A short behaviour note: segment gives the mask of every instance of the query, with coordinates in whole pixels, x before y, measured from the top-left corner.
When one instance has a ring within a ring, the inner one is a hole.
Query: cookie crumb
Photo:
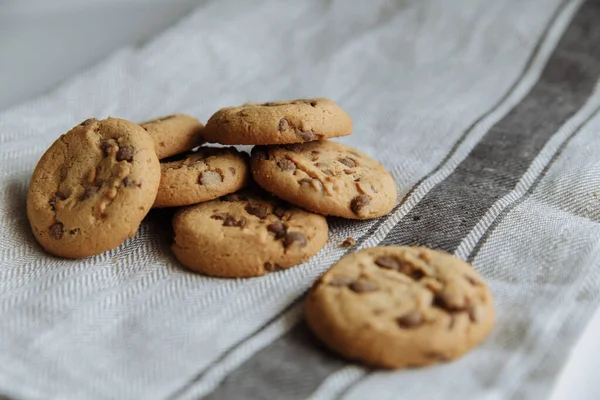
[[[345,248],[349,248],[355,245],[356,241],[354,238],[350,237],[348,237],[342,242],[341,246]]]

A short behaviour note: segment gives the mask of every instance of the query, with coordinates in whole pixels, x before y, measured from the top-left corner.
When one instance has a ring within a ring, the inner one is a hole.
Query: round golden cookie
[[[71,258],[85,257],[103,252],[118,246],[128,237],[134,236],[142,220],[153,204],[160,180],[160,167],[151,137],[138,125],[122,119],[110,118],[104,120],[88,119],[57,139],[42,157],[35,168],[29,188],[27,203],[27,213],[35,237],[46,250],[56,255]]]
[[[337,142],[327,140],[300,144],[277,146],[259,146],[252,148],[251,169],[255,180],[264,189],[289,202],[317,213],[353,219],[366,219],[375,218],[388,214],[395,205],[397,198],[397,187],[392,177],[379,163],[355,149]]]
[[[254,277],[299,264],[317,253],[325,245],[328,235],[328,226],[325,217],[290,206],[267,194],[245,190],[219,199],[185,208],[178,212],[173,220],[175,237],[172,249],[177,259],[189,269],[209,275],[223,277]]]
[[[224,108],[216,112],[208,121],[203,135],[207,141],[225,144],[254,145],[299,143],[349,135],[352,131],[352,119],[334,102],[323,97],[313,99],[304,99],[282,102],[272,102],[260,104],[247,104],[237,107]]]
[[[159,159],[161,159],[185,152],[200,145],[203,140],[201,134],[204,128],[203,124],[195,118],[184,114],[175,114],[148,121],[140,124],[150,135],[154,142],[157,155]]]
[[[446,253],[421,247],[376,247],[348,255],[330,268],[315,284],[307,296],[306,305],[306,316],[308,325],[318,338],[334,351],[352,360],[357,360],[372,366],[387,368],[400,368],[426,365],[458,358],[484,340],[492,329],[495,318],[492,295],[486,284],[478,273],[467,263]]]
[[[208,201],[239,190],[247,184],[250,176],[246,153],[241,153],[234,148],[201,147],[197,150],[190,152],[161,161],[161,179],[154,207],[164,207],[183,206]]]

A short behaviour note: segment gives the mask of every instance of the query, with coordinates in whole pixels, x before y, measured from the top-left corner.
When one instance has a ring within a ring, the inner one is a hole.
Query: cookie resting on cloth
[[[142,220],[150,209],[156,196],[160,178],[160,167],[153,142],[147,132],[138,125],[122,119],[110,118],[104,120],[88,119],[57,139],[41,158],[34,171],[29,188],[27,203],[27,213],[35,238],[49,253],[70,258],[86,257],[117,247],[128,237],[134,236]]]

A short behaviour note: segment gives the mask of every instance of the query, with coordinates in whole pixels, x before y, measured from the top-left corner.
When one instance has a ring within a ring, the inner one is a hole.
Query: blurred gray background
[[[204,0],[0,0],[0,109],[19,103],[49,90],[65,79],[103,59],[117,48],[140,44],[171,25],[184,16]]]

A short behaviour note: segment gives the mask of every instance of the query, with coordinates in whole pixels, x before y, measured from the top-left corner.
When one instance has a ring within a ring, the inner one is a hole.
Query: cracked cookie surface
[[[375,247],[351,254],[343,258],[318,279],[308,294],[306,302],[306,316],[308,325],[318,338],[334,351],[350,359],[360,361],[372,366],[387,368],[398,368],[420,366],[458,358],[484,340],[491,330],[495,319],[492,295],[482,277],[467,263],[446,253],[421,247]]]
[[[198,150],[167,159],[161,161],[161,179],[154,207],[168,207],[189,205],[208,201],[236,191],[247,185],[250,177],[246,153],[241,153],[234,148],[200,147]]]
[[[264,189],[289,202],[317,213],[353,219],[366,219],[375,218],[385,215],[391,211],[397,201],[397,188],[392,176],[376,161],[353,148],[337,142],[325,140],[310,143],[275,146],[257,146],[252,149],[251,168],[255,180]]]
[[[203,141],[202,134],[204,126],[200,121],[195,118],[185,114],[173,114],[141,123],[140,126],[146,130],[154,142],[157,155],[159,159],[163,159],[178,154],[185,152],[200,145]]]
[[[100,253],[118,246],[128,237],[134,236],[142,220],[153,204],[157,191],[160,178],[160,167],[151,138],[142,128],[132,122],[115,118],[109,118],[105,120],[88,119],[57,139],[41,158],[34,171],[29,188],[27,202],[27,213],[35,237],[46,250],[56,255],[71,258],[80,258]]]
[[[328,226],[325,217],[296,208],[265,193],[248,189],[222,197],[223,198],[184,208],[175,215],[173,222],[175,237],[172,249],[177,259],[189,269],[209,275],[223,277],[250,277],[262,275],[299,264],[316,254],[324,245],[328,236]]]
[[[352,131],[352,120],[335,102],[324,98],[314,98],[280,102],[273,102],[258,104],[247,104],[237,107],[224,108],[216,112],[208,121],[203,135],[207,141],[224,144],[243,145],[255,145],[300,143],[349,135]]]

